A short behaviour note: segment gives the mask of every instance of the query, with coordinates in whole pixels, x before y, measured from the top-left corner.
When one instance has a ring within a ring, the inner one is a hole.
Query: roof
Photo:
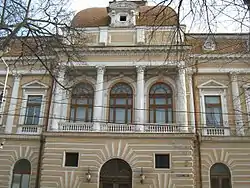
[[[171,7],[165,6],[140,6],[139,9],[139,16],[137,17],[136,24],[138,26],[169,26],[178,25],[178,17],[176,13]],[[102,7],[104,8],[91,8],[85,9],[81,11],[76,14],[72,21],[72,26],[77,28],[88,27],[90,27],[109,26],[110,22],[110,18],[108,15],[108,8]]]

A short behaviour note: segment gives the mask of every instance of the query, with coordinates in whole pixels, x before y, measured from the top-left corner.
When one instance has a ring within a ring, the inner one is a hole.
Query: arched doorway
[[[121,159],[112,159],[108,161],[102,166],[100,173],[100,188],[132,188],[132,170],[129,164],[123,160]]]

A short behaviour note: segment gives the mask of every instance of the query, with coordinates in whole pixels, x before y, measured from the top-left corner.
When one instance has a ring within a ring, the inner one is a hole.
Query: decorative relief
[[[203,46],[203,49],[206,50],[215,50],[216,46],[215,42],[213,37],[209,35],[206,40]]]

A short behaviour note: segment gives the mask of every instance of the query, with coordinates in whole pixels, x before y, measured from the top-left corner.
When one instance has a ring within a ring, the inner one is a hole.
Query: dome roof
[[[169,26],[178,25],[178,18],[176,12],[171,8],[167,6],[140,6],[139,9],[139,16],[137,17],[136,24],[138,26]],[[88,27],[109,26],[110,22],[110,18],[108,15],[108,9],[106,8],[89,8],[81,11],[76,14],[72,21],[72,26],[77,28]]]

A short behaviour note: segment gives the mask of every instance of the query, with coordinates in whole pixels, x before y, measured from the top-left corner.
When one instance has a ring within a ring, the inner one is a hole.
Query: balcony
[[[36,135],[41,134],[42,130],[42,126],[38,125],[19,125],[17,129],[17,134],[23,134]]]
[[[95,128],[94,123],[90,122],[79,122],[75,123],[71,122],[59,122],[58,125],[58,132],[99,132],[120,133],[177,133],[184,132],[186,131],[182,131],[180,127],[175,124],[145,124],[141,126],[141,125],[130,124],[126,124],[106,123],[101,123],[97,125],[100,127],[97,131]]]
[[[230,134],[230,128],[228,127],[204,127],[203,129],[203,133],[201,133],[205,136],[229,136]]]

